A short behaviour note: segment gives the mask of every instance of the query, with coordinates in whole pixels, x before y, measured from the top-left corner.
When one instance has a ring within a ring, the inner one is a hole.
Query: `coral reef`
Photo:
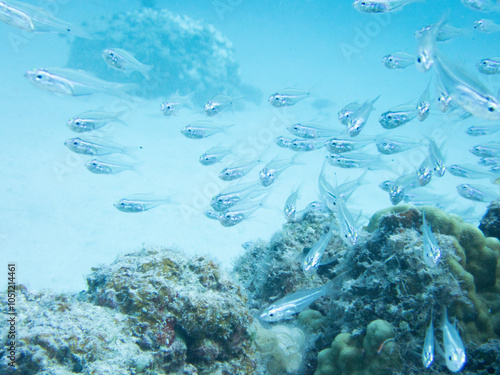
[[[190,369],[197,374],[253,374],[257,368],[256,350],[250,337],[249,329],[252,319],[246,307],[246,300],[239,287],[227,280],[217,265],[206,257],[188,257],[180,253],[167,250],[151,248],[119,257],[113,264],[94,269],[88,277],[88,290],[77,297],[55,296],[45,293],[36,294],[25,291],[19,301],[20,356],[18,363],[22,374],[83,372],[105,374],[140,373],[171,374]],[[0,361],[0,373],[9,374],[5,359]]]
[[[500,200],[497,200],[490,203],[486,213],[482,219],[479,228],[484,234],[485,236],[490,237],[495,237],[500,240]]]
[[[94,40],[76,38],[72,44],[67,66],[71,68],[80,69],[95,73],[99,78],[114,81],[123,81],[140,84],[140,88],[135,94],[139,96],[152,97],[165,97],[177,91],[181,94],[196,93],[194,98],[200,104],[226,89],[238,96],[244,89],[247,98],[256,92],[242,84],[239,75],[239,66],[235,59],[231,42],[212,26],[192,19],[186,16],[176,15],[165,9],[142,8],[138,10],[114,14],[89,21],[86,27],[94,31]],[[110,68],[104,63],[101,53],[104,49],[118,47],[130,52],[142,63],[155,66],[150,72],[151,80],[146,80],[138,73],[133,73],[126,77],[120,72]],[[85,58],[82,58],[82,51],[85,51]]]

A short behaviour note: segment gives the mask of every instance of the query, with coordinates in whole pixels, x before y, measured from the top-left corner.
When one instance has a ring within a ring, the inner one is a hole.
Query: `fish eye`
[[[77,120],[76,122],[75,120],[75,125],[80,125],[81,124],[79,120]]]
[[[387,119],[390,119],[388,120],[392,119],[392,115],[388,114],[387,117]]]
[[[78,142],[77,141],[73,141],[73,145],[76,145],[74,146],[78,145]]]
[[[269,313],[269,316],[272,317],[274,316],[274,313]]]
[[[121,207],[122,206],[125,206],[125,203],[124,202],[120,202]]]
[[[114,55],[115,55],[113,51],[110,51],[109,54],[110,57],[114,57]]]
[[[227,170],[225,173],[226,176],[229,176],[230,174],[229,170],[228,172]]]
[[[295,125],[293,128],[294,130],[298,131],[299,130],[298,126]]]
[[[421,63],[422,61],[421,57],[418,57],[417,60],[418,63]]]
[[[491,106],[489,107],[488,108],[489,113],[490,112],[494,112],[495,110],[495,108]]]
[[[36,79],[40,80],[44,77],[40,74],[38,74],[37,76],[36,74]]]
[[[217,201],[219,203],[223,203],[223,199],[222,198],[218,198]]]

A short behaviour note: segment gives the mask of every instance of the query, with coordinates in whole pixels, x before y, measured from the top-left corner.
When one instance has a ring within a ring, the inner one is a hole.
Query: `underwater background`
[[[477,125],[499,126],[500,122],[464,116],[460,110],[441,112],[434,103],[426,121],[413,120],[388,132],[378,121],[381,114],[400,105],[415,104],[429,85],[433,99],[440,95],[434,70],[422,74],[412,65],[402,69],[387,69],[381,58],[396,51],[415,56],[418,41],[414,32],[444,19],[462,34],[439,44],[439,51],[465,70],[480,78],[495,96],[500,88],[500,74],[482,75],[475,66],[482,59],[499,56],[499,32],[480,32],[472,25],[484,17],[500,25],[500,12],[477,12],[458,0],[414,2],[392,12],[373,14],[357,11],[350,1],[248,1],[244,0],[182,1],[59,1],[28,2],[89,33],[86,38],[51,32],[28,32],[0,22],[1,78],[0,92],[1,218],[0,234],[2,269],[15,262],[20,315],[17,369],[7,366],[6,354],[0,356],[0,374],[78,373],[223,374],[385,374],[450,373],[443,361],[425,371],[420,358],[425,335],[435,310],[434,325],[439,331],[445,306],[451,321],[456,317],[468,357],[463,373],[498,373],[500,344],[499,253],[498,232],[477,229],[491,201],[500,197],[497,173],[476,181],[453,175],[435,176],[423,191],[427,218],[442,247],[444,261],[431,271],[421,259],[423,209],[403,202],[394,206],[380,184],[417,170],[429,154],[426,137],[435,140],[447,165],[477,165],[479,158],[467,150],[477,145],[500,140],[500,132],[481,136],[468,136],[467,128]],[[387,135],[422,141],[422,146],[392,155],[381,155],[373,143],[354,152],[379,161],[380,168],[342,168],[326,165],[338,182],[359,181],[347,204],[358,225],[361,241],[351,248],[335,234],[325,253],[336,260],[322,265],[312,278],[305,277],[301,268],[301,253],[312,247],[330,225],[331,214],[314,211],[289,223],[282,210],[291,193],[301,186],[296,211],[304,210],[308,203],[321,200],[318,184],[327,151],[298,152],[277,146],[276,137],[298,138],[287,131],[289,124],[312,121],[344,132],[337,113],[349,103],[371,101],[379,96],[359,138]],[[64,125],[82,112],[99,110],[120,113],[121,119],[92,132],[94,139],[128,146],[130,170],[108,175],[90,173],[84,165],[91,157],[69,151],[64,141],[81,136]],[[260,171],[268,162],[282,158],[289,163],[244,221],[229,227],[206,216],[212,197],[231,186],[258,181]],[[69,96],[39,89],[24,76],[27,70],[59,68],[80,69],[106,81],[137,85],[133,93]],[[290,293],[319,287],[338,277],[341,293],[311,302],[313,307],[275,324],[258,318],[265,307]],[[134,53],[138,61],[151,67],[149,80],[136,71],[126,75],[107,66],[100,53],[104,48],[120,48]],[[143,212],[123,213],[112,204],[134,194],[168,198],[168,202]],[[191,139],[180,133],[183,126],[208,119],[218,125],[235,125],[203,139]],[[294,105],[278,108],[268,104],[268,96],[287,88],[300,89],[307,97]],[[231,184],[219,178],[219,172],[228,165],[260,161],[247,175]],[[221,93],[235,99],[231,106],[212,118],[204,115],[203,104]],[[466,199],[457,192],[457,184],[480,184],[495,196],[481,201]],[[232,152],[221,162],[205,167],[197,159],[213,146],[230,147]],[[193,107],[181,107],[175,115],[165,116],[159,106],[174,95],[189,96]],[[498,206],[491,206],[493,226],[498,225]],[[0,278],[0,290],[7,289],[7,271]]]

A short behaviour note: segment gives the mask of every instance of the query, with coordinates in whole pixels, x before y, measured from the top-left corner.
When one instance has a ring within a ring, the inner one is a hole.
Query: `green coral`
[[[318,367],[314,375],[360,375],[367,374],[376,375],[391,374],[394,370],[399,371],[401,368],[401,362],[398,345],[395,341],[395,335],[393,327],[387,322],[383,320],[375,320],[367,326],[365,337],[348,333],[341,333],[336,336],[330,348],[325,349],[318,354]]]

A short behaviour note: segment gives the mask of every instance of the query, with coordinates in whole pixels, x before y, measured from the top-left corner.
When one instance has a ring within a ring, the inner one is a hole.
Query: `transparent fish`
[[[472,148],[468,150],[473,154],[480,157],[500,157],[500,142],[487,142],[487,143],[479,145],[472,147]]]
[[[123,84],[110,82],[99,79],[86,72],[64,68],[50,68],[50,70],[44,69],[34,69],[25,73],[25,77],[33,84],[41,89],[67,95],[76,96],[89,95],[99,93],[103,93],[113,95],[122,96],[127,92],[139,87],[134,84]]]
[[[355,9],[361,12],[368,13],[382,13],[389,12],[393,11],[410,3],[418,2],[422,2],[425,0],[355,0],[353,4],[352,4]]]
[[[406,194],[411,190],[419,186],[418,178],[414,172],[409,174],[403,175],[398,178],[394,181],[385,181],[380,184],[379,187],[384,190],[388,192],[392,204],[395,205],[399,204],[403,199]]]
[[[293,124],[287,126],[287,129],[290,133],[303,138],[318,138],[322,137],[335,135],[340,133],[339,131],[331,127],[316,123],[312,122],[303,122],[299,123]]]
[[[455,164],[448,167],[449,172],[455,176],[467,178],[472,179],[477,179],[486,178],[491,176],[491,174],[482,170],[474,165],[457,165]]]
[[[449,200],[446,196],[435,194],[430,193],[430,192],[419,189],[417,190],[412,190],[404,194],[403,200],[408,203],[418,206],[435,206],[441,209],[444,209],[454,202]]]
[[[228,155],[232,153],[232,148],[216,146],[211,148],[204,153],[199,157],[199,161],[202,165],[209,166],[219,162]]]
[[[434,63],[435,47],[435,43],[438,34],[443,25],[443,21],[431,25],[426,28],[424,28],[420,34],[416,35],[417,39],[417,43],[416,66],[417,70],[421,72],[427,72],[432,67]]]
[[[259,318],[263,321],[268,322],[276,322],[282,320],[291,319],[294,315],[299,313],[305,309],[315,301],[320,298],[328,294],[332,286],[332,280],[323,286],[311,289],[303,289],[293,293],[291,293],[273,303],[263,311]]]
[[[500,105],[496,99],[483,84],[459,67],[449,61],[445,61],[443,57],[435,54],[434,60],[440,81],[453,102],[458,105],[471,114],[478,117],[490,120],[496,120],[500,119]]]
[[[110,123],[115,123],[126,124],[121,118],[125,112],[115,113],[111,112],[95,111],[88,111],[83,113],[82,113],[77,116],[70,119],[67,123],[68,128],[74,132],[80,133],[84,132],[88,132],[94,130],[99,129],[106,125]]]
[[[431,81],[429,81],[429,83],[426,88],[424,92],[421,95],[419,99],[418,103],[416,107],[417,113],[417,117],[419,121],[423,121],[429,116],[430,112],[431,102],[430,91],[430,87]]]
[[[352,137],[357,136],[365,126],[368,119],[369,115],[373,109],[373,104],[379,99],[380,95],[373,100],[369,102],[364,103],[360,108],[353,113],[348,121],[347,130],[348,134]]]
[[[500,124],[498,125],[478,125],[469,127],[466,132],[468,135],[475,136],[490,135],[500,131]]]
[[[381,135],[376,138],[376,146],[379,152],[386,155],[390,155],[401,152],[418,147],[424,146],[422,142],[412,140],[412,139],[401,137],[393,136],[389,138],[389,137]]]
[[[325,146],[325,139],[296,139],[292,140],[288,148],[293,151],[312,151],[320,149]]]
[[[393,129],[405,124],[409,122],[414,119],[417,115],[417,110],[414,105],[403,105],[393,108],[392,110],[382,113],[379,119],[379,123],[386,129]]]
[[[421,228],[423,235],[423,257],[425,262],[429,268],[433,268],[437,267],[441,258],[442,252],[441,248],[438,244],[430,225],[427,225],[425,218],[425,211],[423,211],[423,223]]]
[[[446,365],[451,372],[457,372],[463,369],[466,362],[466,355],[464,346],[456,326],[450,324],[448,320],[447,311],[446,307],[443,307],[442,316],[441,329],[443,333],[443,342]]]
[[[382,61],[385,66],[390,69],[403,69],[415,63],[415,56],[407,53],[401,52],[395,52],[390,54],[383,57]]]
[[[284,213],[285,217],[288,222],[293,222],[296,218],[296,214],[297,210],[296,209],[296,203],[299,197],[299,192],[300,186],[298,186],[288,197],[285,203],[284,209]]]
[[[368,171],[366,171],[358,178],[353,180],[347,181],[337,186],[336,185],[336,190],[345,201],[347,201],[356,189],[363,184],[363,181]],[[320,174],[318,181],[319,185],[325,184],[324,186],[320,186],[320,191],[329,191],[329,198],[333,199],[335,198],[332,194],[334,193],[332,188],[330,188],[331,184],[327,180],[327,164],[328,163],[324,162]],[[324,204],[319,204],[322,202],[312,202],[310,207],[312,210],[319,211],[327,213],[330,211],[330,208],[324,206]]]
[[[280,147],[285,148],[289,148],[293,140],[292,139],[281,136],[275,139],[275,143]]]
[[[443,42],[455,38],[465,36],[470,32],[466,29],[462,28],[457,28],[447,24],[443,24],[436,34],[436,42]],[[432,26],[427,26],[415,32],[415,37],[418,39]]]
[[[98,159],[94,159],[90,160],[85,163],[85,167],[91,172],[95,174],[114,174],[129,170],[132,171],[136,171],[136,167],[140,164],[138,163],[132,163],[116,158],[102,158]]]
[[[306,211],[311,212],[323,213],[326,214],[331,213],[331,211],[327,206],[327,205],[322,202],[317,201],[313,201],[306,206]]]
[[[173,115],[177,117],[177,110],[180,108],[188,108],[193,109],[194,107],[192,100],[194,93],[188,95],[182,96],[177,92],[172,95],[161,104],[160,109],[163,114],[168,117]]]
[[[433,169],[435,174],[439,177],[441,177],[445,174],[446,168],[443,155],[442,154],[439,147],[437,145],[434,140],[429,137],[426,136],[427,139],[429,144],[429,153],[431,161],[433,165]]]
[[[496,166],[500,165],[500,157],[482,157],[479,161],[478,163],[485,166]]]
[[[439,97],[437,98],[438,106],[441,112],[445,113],[446,112],[451,108],[452,104],[452,98],[446,93],[441,93]]]
[[[243,99],[243,97],[230,97],[225,95],[219,94],[207,102],[204,107],[204,111],[207,116],[213,116],[230,107],[232,108],[235,101]]]
[[[326,159],[331,165],[343,168],[366,168],[370,170],[383,169],[388,169],[389,167],[385,162],[376,157],[366,154],[353,154],[349,153],[349,156],[346,156],[339,154],[332,153],[332,154],[326,156]]]
[[[487,19],[480,19],[482,20],[475,21],[474,24],[474,29],[475,29],[481,32],[487,33],[491,33],[500,32],[500,25],[496,24],[494,21]]]
[[[258,209],[262,207],[262,202],[245,201],[245,202],[239,204],[232,207],[231,206],[231,210],[225,210],[222,214],[219,219],[220,224],[225,227],[230,227],[238,224],[247,219]]]
[[[287,88],[279,91],[273,94],[268,98],[268,102],[275,107],[280,108],[280,107],[291,106],[296,104],[304,99],[309,97],[311,93],[307,90],[304,90]]]
[[[272,184],[281,173],[288,168],[292,166],[297,164],[296,160],[296,156],[292,157],[294,158],[288,159],[277,159],[277,157],[270,161],[259,173],[259,177],[262,185],[266,187]]]
[[[353,113],[354,113],[361,108],[362,104],[358,102],[353,102],[348,104],[338,112],[338,119],[342,124],[347,126],[351,118]]]
[[[76,153],[90,155],[105,155],[114,153],[118,153],[127,154],[131,149],[130,147],[126,147],[109,141],[100,140],[97,142],[82,139],[77,137],[78,138],[70,138],[65,141],[65,146],[70,150]]]
[[[102,52],[102,56],[107,65],[114,69],[122,72],[128,76],[131,72],[136,71],[140,73],[148,80],[150,80],[149,72],[153,67],[153,65],[146,65],[140,62],[135,58],[133,53],[124,50],[119,48],[112,48],[108,49],[104,49]]]
[[[476,66],[479,72],[483,74],[488,75],[500,74],[500,58],[491,58],[489,59],[484,59],[477,63]]]
[[[496,12],[500,12],[500,5],[497,3],[491,0],[461,0],[464,5],[469,8],[477,11],[488,12],[494,11]]]
[[[431,321],[426,334],[423,346],[422,355],[422,363],[425,369],[429,369],[434,361],[434,331],[432,313],[431,316]]]
[[[53,16],[44,9],[22,2],[10,0],[2,0],[0,3],[0,21],[27,32],[49,32],[76,36],[88,39],[92,39],[91,35],[81,28],[61,20]]]
[[[260,185],[259,181],[255,182],[235,185],[228,188],[222,191],[218,194],[212,197],[210,204],[213,209],[220,212],[224,211],[248,198],[248,199],[255,198],[260,196],[266,192]]]
[[[359,138],[335,137],[327,140],[325,145],[328,151],[332,153],[343,153],[352,151],[357,150],[375,142],[375,139],[371,138]]]
[[[329,242],[334,232],[329,228],[327,232],[322,235],[318,240],[310,249],[307,254],[304,258],[302,262],[302,269],[304,273],[307,277],[314,275],[321,264],[321,260],[323,256]]]
[[[228,129],[236,125],[233,124],[227,125],[223,125],[219,126],[207,121],[199,120],[200,121],[195,121],[181,129],[181,133],[188,138],[195,139],[200,139],[205,138],[217,133],[224,132]]]
[[[419,167],[419,168],[416,173],[419,181],[420,186],[424,186],[428,184],[431,180],[434,169],[434,165],[431,160],[430,156],[425,159],[424,160]]]
[[[117,209],[123,212],[132,213],[141,212],[146,211],[161,205],[172,203],[171,197],[158,197],[154,195],[142,194],[135,194],[128,197],[121,199],[117,201],[113,204]]]
[[[223,214],[222,212],[218,212],[213,210],[206,210],[204,213],[205,216],[210,219],[214,220],[218,220],[218,221],[222,218]]]
[[[252,170],[253,168],[261,162],[260,159],[244,162],[238,162],[229,167],[223,169],[219,174],[219,178],[225,181],[231,181],[242,177]]]
[[[471,200],[479,202],[489,202],[500,198],[500,192],[491,190],[483,186],[477,185],[466,184],[462,184],[457,186],[457,190],[460,195],[465,198]]]

